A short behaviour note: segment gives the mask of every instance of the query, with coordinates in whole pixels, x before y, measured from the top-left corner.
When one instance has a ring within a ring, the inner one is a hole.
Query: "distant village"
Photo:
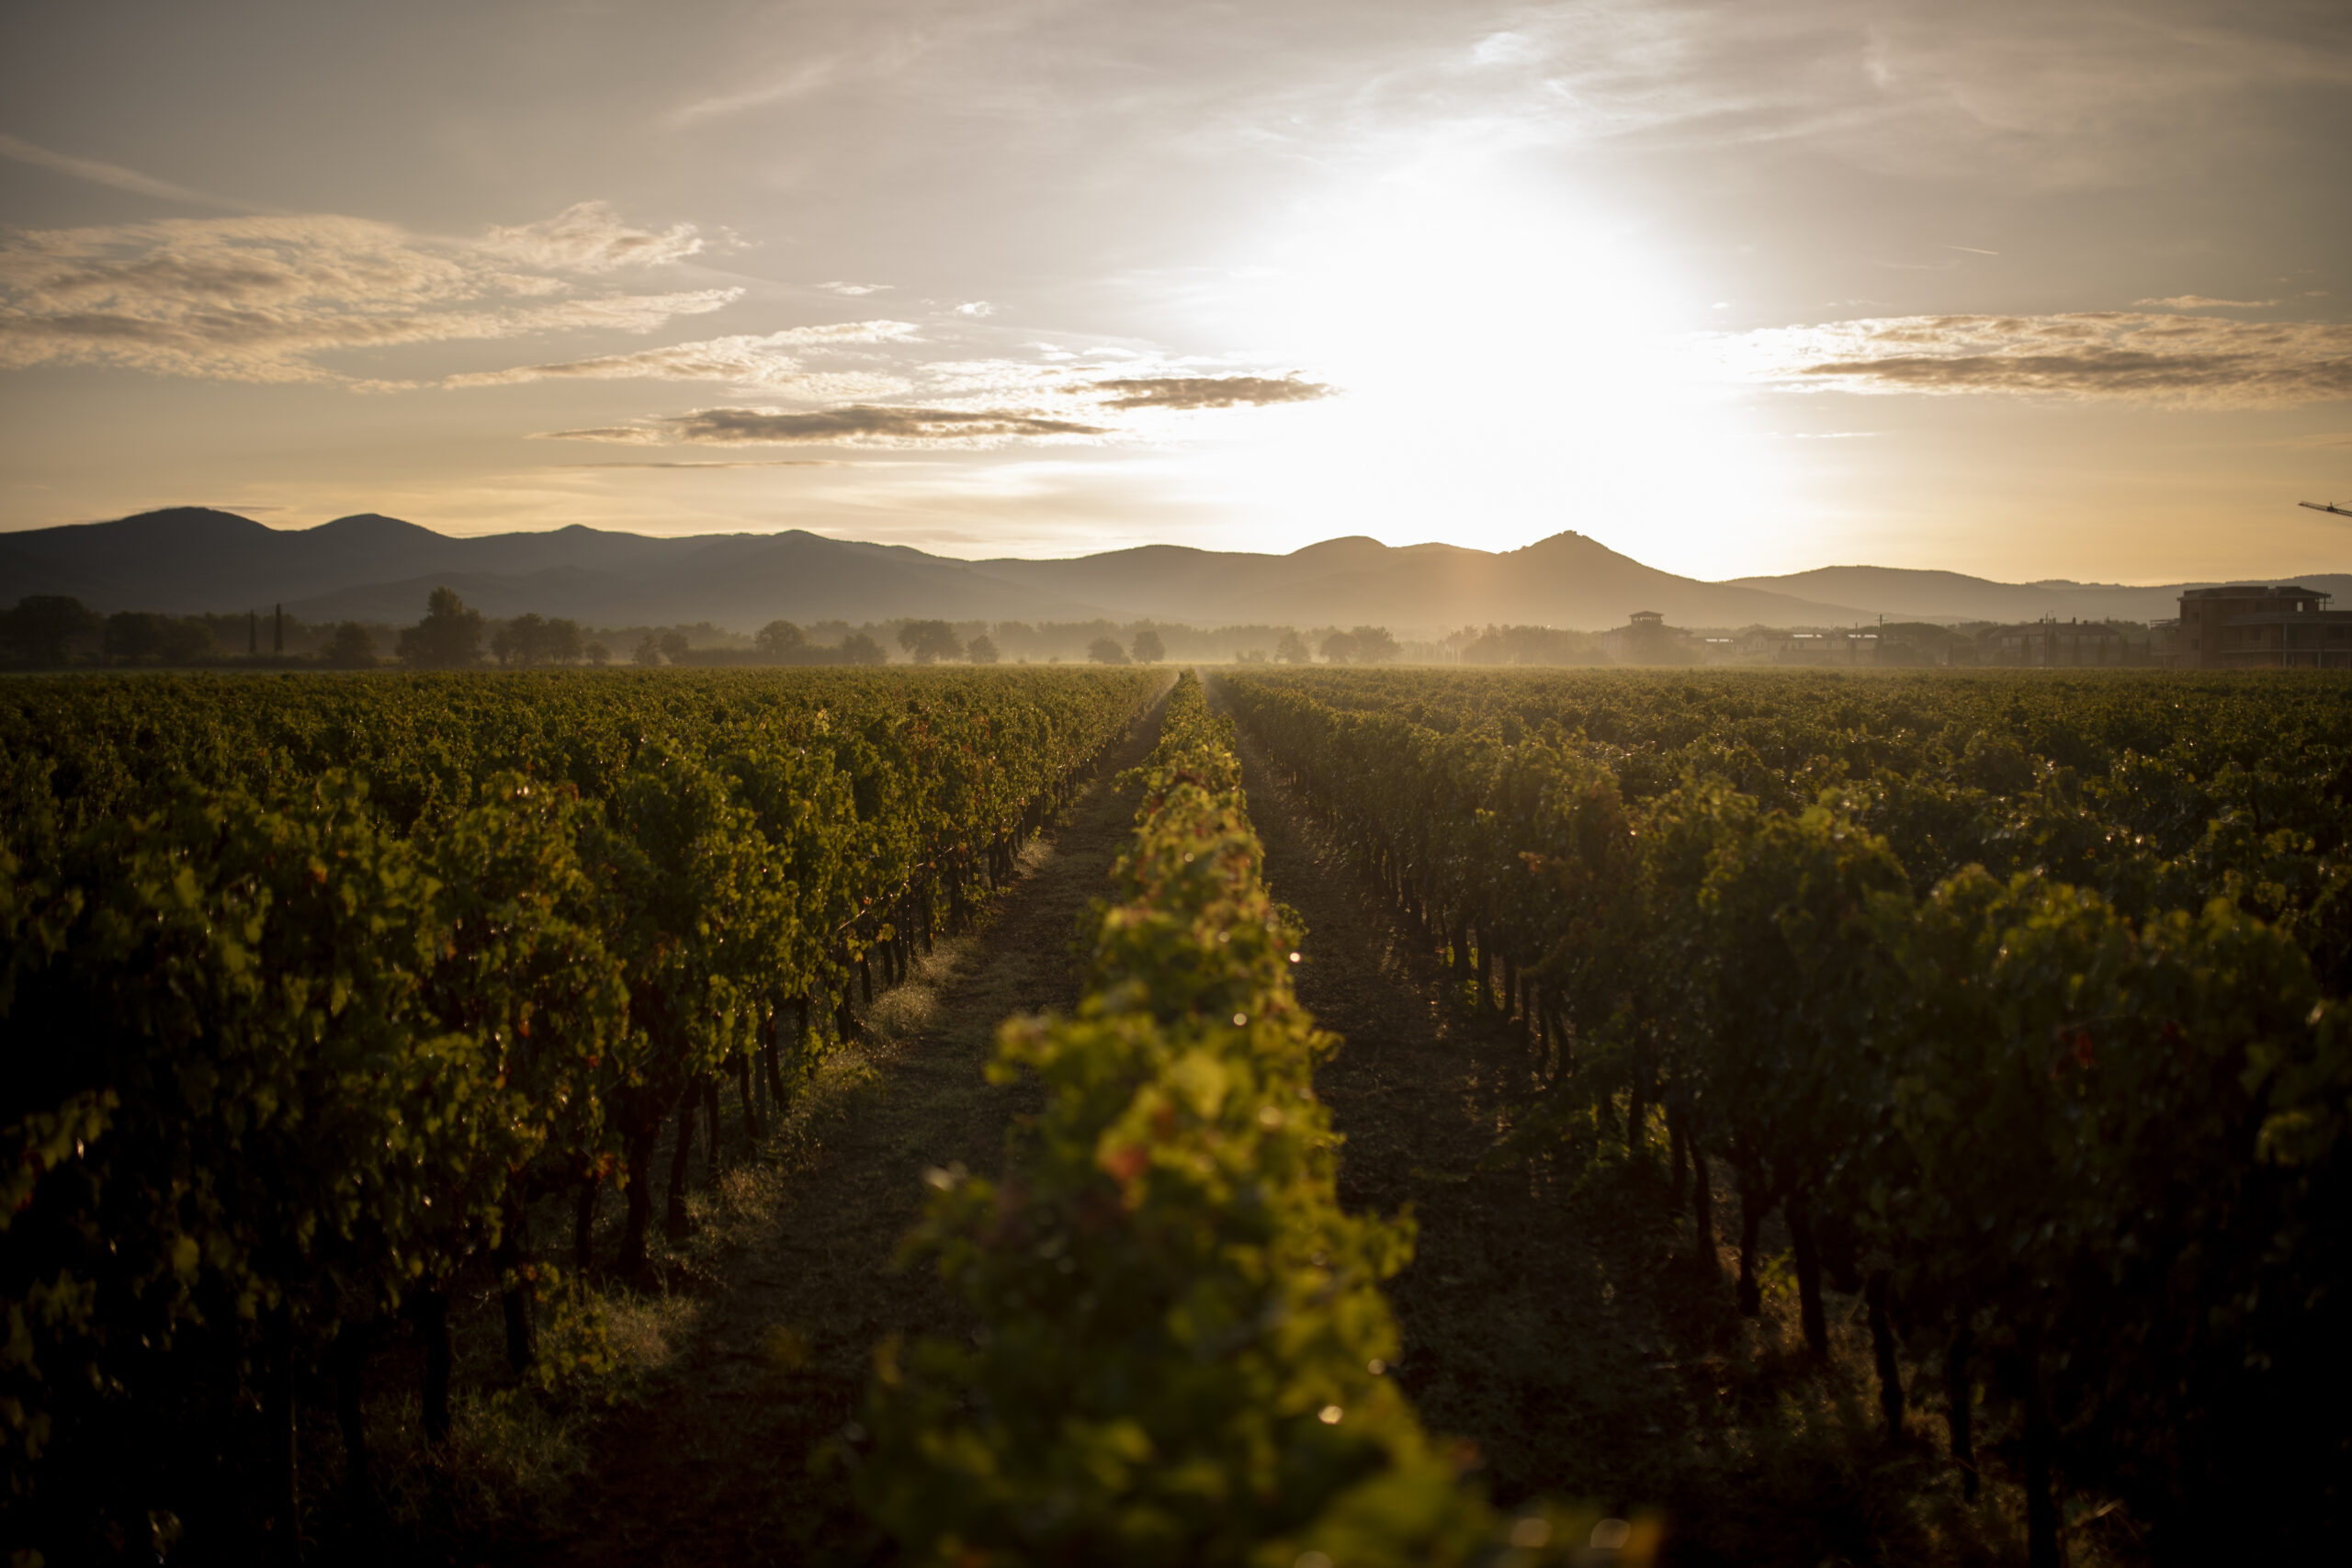
[[[2180,596],[2178,616],[2144,623],[2046,619],[2029,623],[1944,625],[1911,622],[1837,628],[1778,629],[1758,626],[1717,633],[1669,627],[1657,612],[1633,612],[1627,624],[1597,638],[1613,661],[1635,663],[1943,666],[2060,668],[2128,667],[2165,668],[2352,667],[2352,612],[2327,609],[2329,595],[2301,586],[2233,586],[2190,589]]]
[[[1154,621],[1005,622],[924,620],[772,622],[752,633],[710,624],[594,627],[536,615],[487,618],[442,588],[415,625],[302,621],[277,608],[197,616],[127,611],[104,615],[64,595],[34,595],[0,613],[0,660],[17,668],[536,668],[622,664],[665,666],[1194,661],[1254,663],[1872,667],[2165,668],[2352,667],[2352,612],[2328,609],[2329,595],[2297,585],[2196,588],[2181,593],[2178,616],[2152,622],[2046,619],[2015,624],[1905,621],[1838,626],[1680,628],[1654,610],[1631,611],[1625,625],[1600,633],[1529,625],[1467,626],[1440,637],[1396,636],[1386,626],[1193,626]]]

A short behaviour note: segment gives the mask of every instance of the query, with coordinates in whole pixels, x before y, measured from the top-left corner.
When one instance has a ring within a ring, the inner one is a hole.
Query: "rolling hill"
[[[748,631],[775,619],[1139,620],[1225,624],[1384,624],[1406,636],[1495,622],[1601,630],[1643,609],[1691,627],[1851,624],[1877,618],[1942,621],[2078,616],[2145,620],[2172,614],[2180,587],[2062,582],[2001,583],[1950,572],[1850,566],[1713,583],[1653,569],[1578,533],[1561,533],[1516,550],[1491,553],[1438,542],[1394,547],[1363,536],[1334,538],[1281,556],[1160,545],[1065,559],[954,559],[910,548],[828,538],[803,531],[663,537],[575,527],[462,538],[376,513],[348,516],[305,530],[274,529],[231,513],[189,506],[99,523],[0,534],[0,605],[32,593],[69,593],[101,610],[231,611],[280,604],[305,619],[413,620],[433,587],[447,584],[493,617],[530,611],[609,626],[710,621]],[[2304,577],[2308,586],[2352,597],[2352,576]]]

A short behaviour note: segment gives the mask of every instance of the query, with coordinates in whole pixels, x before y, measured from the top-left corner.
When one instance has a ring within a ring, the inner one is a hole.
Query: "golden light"
[[[1592,209],[1490,157],[1431,156],[1317,204],[1258,252],[1272,260],[1246,272],[1229,296],[1225,329],[1340,389],[1341,396],[1303,408],[1270,411],[1262,437],[1229,453],[1231,502],[1304,538],[1363,532],[1396,544],[1434,538],[1480,547],[1511,547],[1570,527],[1629,549],[1668,517],[1691,549],[1693,467],[1752,494],[1766,483],[1758,444],[1743,437],[1722,380],[1699,372],[1685,347],[1707,304],[1634,225]]]

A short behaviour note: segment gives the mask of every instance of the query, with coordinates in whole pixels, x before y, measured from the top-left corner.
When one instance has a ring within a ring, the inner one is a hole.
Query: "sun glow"
[[[1741,468],[1737,482],[1751,495],[1764,479],[1719,380],[1692,374],[1686,343],[1704,307],[1632,225],[1576,209],[1556,191],[1452,161],[1425,163],[1320,204],[1260,253],[1272,259],[1240,277],[1229,329],[1286,355],[1341,395],[1307,408],[1280,411],[1281,434],[1229,454],[1252,509],[1269,524],[1312,537],[1364,532],[1395,543],[1438,539],[1481,547],[1511,547],[1569,528],[1630,549],[1670,516],[1678,543],[1703,559],[1685,491],[1693,467]]]

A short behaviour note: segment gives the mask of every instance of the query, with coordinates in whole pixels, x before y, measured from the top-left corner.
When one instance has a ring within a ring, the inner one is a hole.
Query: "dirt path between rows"
[[[1955,1485],[1922,1444],[1891,1454],[1874,1425],[1861,1332],[1840,1320],[1832,1367],[1815,1370],[1802,1358],[1792,1298],[1773,1299],[1760,1321],[1736,1315],[1727,1278],[1736,1259],[1719,1244],[1715,1271],[1697,1262],[1691,1222],[1670,1190],[1665,1159],[1547,1156],[1510,1170],[1478,1171],[1514,1104],[1532,1099],[1529,1056],[1511,1028],[1471,1014],[1468,990],[1310,817],[1245,734],[1241,747],[1251,818],[1265,845],[1269,884],[1308,926],[1296,983],[1301,999],[1345,1044],[1316,1080],[1343,1137],[1339,1195],[1350,1210],[1411,1211],[1419,1227],[1414,1261],[1386,1287],[1405,1343],[1396,1376],[1431,1429],[1475,1442],[1493,1496],[1505,1506],[1539,1495],[1667,1517],[1668,1562],[1778,1563],[1984,1561],[1980,1535],[2007,1533],[1999,1522],[1959,1517]],[[1717,1235],[1738,1224],[1727,1170],[1718,1167]],[[1832,1295],[1831,1311],[1842,1319],[1852,1302]]]
[[[888,1542],[860,1515],[838,1468],[810,1465],[811,1455],[852,1421],[869,1379],[873,1346],[886,1335],[956,1332],[966,1313],[928,1268],[896,1269],[894,1253],[921,1212],[925,1169],[961,1162],[977,1170],[999,1169],[1014,1114],[1035,1098],[1027,1087],[992,1088],[982,1078],[998,1024],[1014,1012],[1072,1009],[1081,979],[1073,935],[1131,830],[1135,796],[1111,782],[1145,755],[1157,734],[1157,714],[1102,758],[1095,784],[1023,858],[1023,879],[1002,896],[978,937],[945,944],[897,990],[876,999],[871,1081],[816,1138],[772,1219],[719,1264],[720,1284],[698,1308],[686,1340],[634,1405],[605,1422],[563,1534],[517,1556],[541,1565],[854,1562],[888,1557]]]

